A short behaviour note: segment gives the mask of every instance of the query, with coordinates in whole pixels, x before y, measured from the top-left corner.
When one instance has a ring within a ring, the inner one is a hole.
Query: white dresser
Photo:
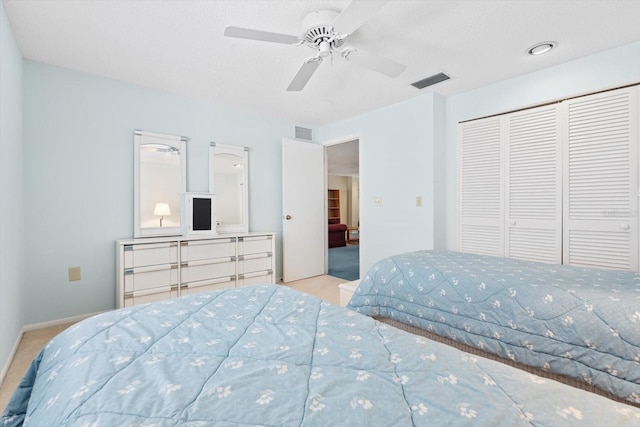
[[[257,284],[275,284],[275,233],[246,233],[232,235],[228,234],[215,236],[177,236],[135,239],[122,239],[116,241],[116,273],[117,279],[116,302],[118,308],[187,295],[200,292]]]

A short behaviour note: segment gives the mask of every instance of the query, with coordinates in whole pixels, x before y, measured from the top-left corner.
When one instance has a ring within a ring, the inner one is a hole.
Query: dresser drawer
[[[274,276],[272,270],[266,270],[268,271],[263,271],[245,274],[238,275],[237,286],[263,285],[266,284],[274,284]]]
[[[125,269],[124,274],[124,289],[125,295],[130,292],[134,292],[156,288],[178,286],[178,264],[165,264],[152,266],[131,268]]]
[[[261,253],[272,252],[273,240],[273,236],[269,235],[264,236],[238,237],[238,254],[241,255]]]
[[[206,280],[195,282],[188,283],[181,286],[180,291],[180,296],[190,295],[197,293],[221,290],[223,289],[236,288],[236,281],[235,276],[229,276],[210,280]]]
[[[235,257],[228,257],[224,258],[212,259],[196,261],[191,261],[181,264],[181,283],[185,284],[187,283],[213,279],[230,276],[235,277],[236,273],[236,266]]]
[[[181,262],[195,261],[215,258],[232,257],[236,255],[235,238],[225,238],[221,239],[185,241],[181,242]]]
[[[256,254],[242,255],[238,257],[238,274],[248,273],[273,269],[273,258],[271,253],[262,253]]]
[[[177,242],[168,242],[166,243],[143,244],[125,245],[123,249],[123,261],[125,269],[133,268],[143,266],[178,263]]]
[[[124,298],[124,307],[130,307],[135,305],[164,300],[177,297],[178,291],[177,285],[174,287],[167,287],[153,290],[153,292],[146,291],[138,292],[125,293]]]

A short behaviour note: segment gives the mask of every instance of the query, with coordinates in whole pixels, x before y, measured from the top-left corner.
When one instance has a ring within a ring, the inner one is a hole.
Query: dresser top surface
[[[220,239],[231,238],[246,237],[275,236],[275,232],[250,232],[248,233],[236,233],[214,234],[190,235],[183,235],[154,237],[130,238],[117,239],[116,243],[120,245],[133,244],[156,243],[190,241],[199,240]]]

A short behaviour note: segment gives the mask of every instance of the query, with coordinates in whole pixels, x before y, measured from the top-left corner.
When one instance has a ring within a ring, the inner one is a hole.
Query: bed
[[[640,273],[574,267],[448,251],[416,251],[383,259],[370,268],[356,290],[348,306],[361,313],[425,332],[430,336],[443,337],[445,342],[482,355],[495,355],[517,366],[535,368],[536,373],[558,375],[557,379],[636,405],[640,404]]]
[[[105,313],[80,322],[54,338],[35,359],[2,416],[0,424],[11,426],[196,426],[214,425],[218,426],[419,425],[465,425],[482,426],[513,425],[639,425],[640,409],[515,369],[397,329],[363,315],[282,286],[268,285],[239,288],[200,294]]]

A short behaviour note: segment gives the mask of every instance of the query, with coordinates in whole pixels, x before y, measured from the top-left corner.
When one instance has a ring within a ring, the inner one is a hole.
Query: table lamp
[[[160,227],[162,227],[163,217],[163,216],[167,215],[167,216],[171,215],[169,204],[167,203],[159,202],[161,203],[156,203],[154,210],[153,215],[158,216],[160,216]]]

